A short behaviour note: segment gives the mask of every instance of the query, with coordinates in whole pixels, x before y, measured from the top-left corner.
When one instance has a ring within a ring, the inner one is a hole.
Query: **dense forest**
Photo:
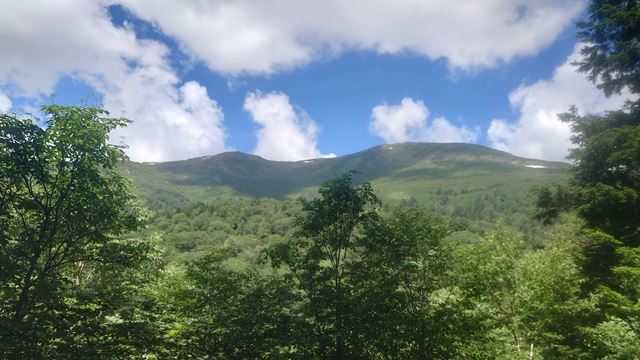
[[[475,197],[473,206],[444,211],[441,205],[410,199],[394,202],[382,200],[374,185],[349,170],[313,189],[313,196],[282,198],[221,196],[202,199],[144,201],[152,193],[136,190],[127,176],[124,147],[109,143],[109,133],[130,121],[112,117],[102,108],[51,105],[41,108],[47,115],[44,125],[9,113],[0,117],[0,359],[580,359],[640,359],[640,60],[640,4],[636,1],[593,1],[586,20],[578,24],[583,58],[576,66],[607,94],[626,93],[631,97],[623,108],[600,115],[581,115],[574,107],[560,117],[573,128],[572,148],[567,182],[522,190],[536,206],[525,210],[505,200],[498,206],[491,196]],[[437,193],[455,203],[456,193]],[[519,214],[506,216],[514,208]]]

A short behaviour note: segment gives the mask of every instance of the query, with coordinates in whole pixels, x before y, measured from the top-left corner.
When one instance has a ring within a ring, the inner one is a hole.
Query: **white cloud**
[[[117,116],[123,110],[135,123],[128,128],[117,132],[130,146],[128,152],[134,160],[159,161],[211,154],[225,150],[222,111],[199,84],[192,82],[183,85],[167,61],[168,49],[159,42],[139,39],[129,24],[122,28],[113,26],[103,2],[62,0],[54,2],[42,1],[11,1],[0,4],[0,48],[7,49],[0,58],[0,84],[12,90],[8,95],[35,97],[50,94],[61,77],[67,76],[89,83],[102,95],[105,107]]]
[[[12,107],[12,103],[10,99],[1,91],[0,92],[0,113],[4,113],[8,112],[11,108]]]
[[[476,142],[478,137],[478,131],[469,129],[464,126],[460,127],[453,126],[445,117],[438,117],[433,120],[431,124],[426,123],[429,115],[429,110],[422,101],[416,101],[410,98],[404,98],[399,105],[390,105],[386,104],[375,106],[372,111],[370,124],[369,128],[371,132],[380,137],[387,143],[395,143],[409,141],[450,142]]]
[[[107,108],[132,109],[125,112],[126,118],[139,119],[128,127],[111,134],[116,138],[122,137],[124,141],[130,148],[129,154],[132,159],[150,161],[174,160],[223,152],[226,134],[222,126],[223,114],[216,102],[208,97],[206,89],[195,81],[188,82],[178,88],[170,84],[162,83],[157,77],[152,84],[141,82],[134,77],[144,74],[130,74],[131,78],[122,84],[123,88],[116,92],[105,95],[104,102]],[[140,101],[135,95],[147,100]]]
[[[509,94],[510,105],[519,111],[520,118],[511,124],[503,119],[493,119],[487,133],[488,139],[491,146],[521,156],[550,160],[564,160],[571,145],[570,140],[571,132],[568,124],[561,122],[556,115],[565,112],[574,104],[581,114],[590,113],[599,113],[609,110],[620,108],[626,98],[622,96],[613,96],[607,99],[597,87],[587,80],[585,74],[576,72],[576,67],[570,64],[579,59],[579,43],[565,63],[556,68],[552,78],[547,80],[540,80],[532,84],[520,86]]]
[[[320,57],[334,55],[349,49],[365,49],[388,54],[411,52],[433,59],[445,58],[452,69],[466,70],[494,66],[518,56],[533,55],[554,40],[584,8],[585,2],[570,0],[463,0],[452,3],[439,0],[344,0],[206,1],[191,0],[167,2],[151,0],[110,0],[124,6],[141,18],[156,24],[165,33],[177,39],[186,52],[203,61],[213,70],[230,75],[248,74],[265,74],[302,65]]]
[[[279,92],[272,92],[265,94],[257,91],[246,96],[244,103],[244,109],[249,112],[254,122],[261,126],[257,133],[257,145],[253,153],[270,160],[291,161],[336,156],[332,154],[324,155],[316,148],[316,139],[318,128],[314,121],[301,109],[296,110],[291,104],[287,95]]]

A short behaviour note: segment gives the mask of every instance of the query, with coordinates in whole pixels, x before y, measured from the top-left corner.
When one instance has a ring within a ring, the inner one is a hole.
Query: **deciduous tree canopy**
[[[146,257],[150,249],[147,243],[121,238],[124,233],[138,229],[142,223],[141,211],[128,187],[129,182],[115,171],[116,164],[126,158],[121,147],[108,143],[108,134],[112,130],[127,123],[127,119],[107,117],[108,113],[98,108],[84,107],[66,107],[53,105],[41,108],[47,118],[41,127],[33,121],[8,114],[0,115],[0,278],[0,333],[2,352],[11,357],[42,357],[52,350],[47,345],[56,343],[52,333],[60,321],[73,316],[69,299],[79,295],[84,284],[105,275],[102,270],[135,266]]]

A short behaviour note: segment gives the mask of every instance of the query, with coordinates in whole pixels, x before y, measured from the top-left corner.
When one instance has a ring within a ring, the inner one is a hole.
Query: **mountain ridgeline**
[[[564,163],[527,159],[475,144],[447,143],[402,143],[378,146],[356,153],[339,157],[287,162],[266,160],[258,156],[235,152],[231,152],[179,161],[156,163],[126,163],[123,172],[133,180],[134,187],[150,208],[154,209],[230,197],[271,198],[311,197],[321,183],[353,170],[358,171],[354,178],[357,182],[371,182],[381,199],[392,204],[408,202],[453,216],[491,220],[510,217],[514,212],[523,215],[531,205],[530,188],[535,185],[565,182]]]

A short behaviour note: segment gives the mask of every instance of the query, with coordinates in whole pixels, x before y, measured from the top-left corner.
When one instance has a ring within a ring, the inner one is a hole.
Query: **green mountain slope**
[[[361,152],[335,158],[288,162],[268,161],[257,156],[236,152],[232,152],[180,161],[160,163],[126,163],[122,169],[133,181],[135,189],[151,208],[156,208],[228,197],[265,197],[280,198],[302,196],[312,196],[319,183],[353,170],[359,171],[356,181],[371,181],[382,199],[389,203],[410,202],[451,215],[488,220],[496,218],[509,218],[514,212],[522,215],[531,205],[530,189],[532,185],[565,182],[565,164],[521,158],[504,152],[473,144],[404,143],[378,146]]]

